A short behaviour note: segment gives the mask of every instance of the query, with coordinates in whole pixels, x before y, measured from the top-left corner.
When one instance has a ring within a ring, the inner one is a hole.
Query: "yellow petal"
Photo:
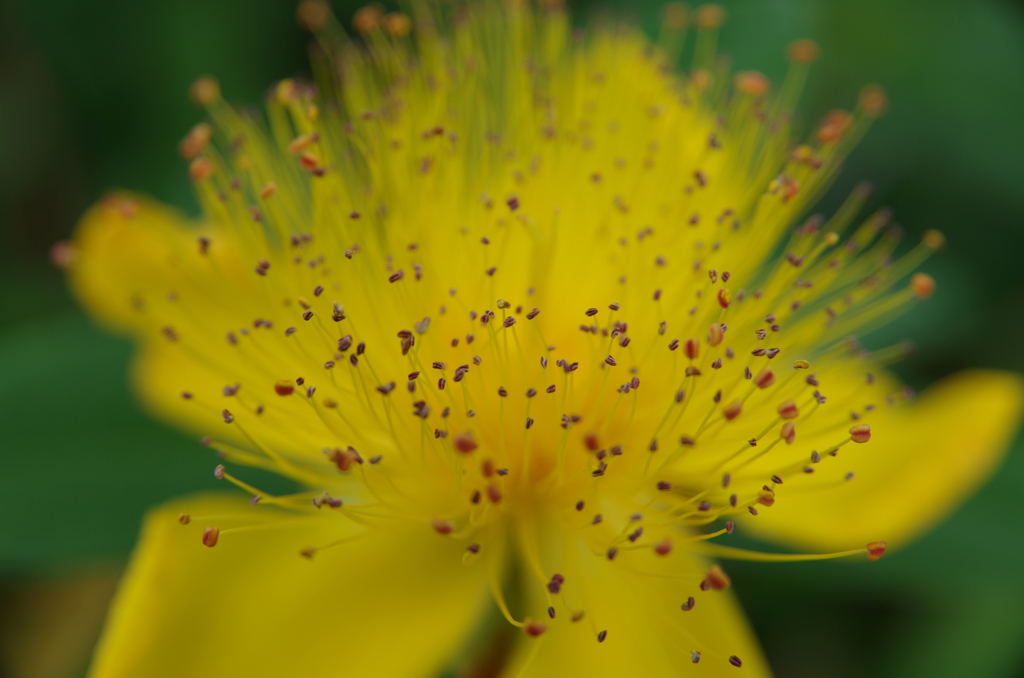
[[[184,252],[195,253],[199,230],[183,228],[187,223],[183,215],[171,208],[144,197],[127,194],[111,194],[92,207],[82,218],[77,227],[73,243],[74,255],[69,273],[69,280],[73,291],[83,305],[98,319],[112,329],[122,332],[138,332],[149,319],[146,315],[152,297],[172,293],[171,282],[181,275],[175,273]]]
[[[477,570],[463,568],[459,546],[429,531],[405,532],[367,531],[348,543],[320,551],[311,561],[299,556],[300,549],[351,536],[356,531],[344,517],[319,513],[310,518],[292,518],[268,529],[221,534],[217,546],[207,549],[200,543],[204,527],[233,520],[225,514],[274,513],[268,507],[249,508],[248,503],[229,496],[209,496],[176,501],[153,512],[146,521],[141,540],[112,609],[90,674],[92,678],[212,676],[434,676],[451,660],[489,599]],[[182,511],[198,517],[182,527],[176,519]],[[221,516],[209,520],[198,515]]]
[[[946,517],[987,479],[999,465],[1020,422],[1024,395],[1024,385],[1017,374],[989,371],[967,371],[953,375],[927,389],[913,403],[894,409],[883,408],[871,422],[872,438],[867,444],[843,446],[836,459],[826,459],[815,467],[815,476],[831,473],[835,481],[828,489],[803,491],[798,476],[777,489],[775,505],[743,523],[743,529],[807,549],[831,551],[853,548],[871,541],[886,541],[891,546],[902,546]],[[851,470],[856,476],[847,482],[843,478]]]
[[[540,637],[521,636],[503,678],[561,678],[567,676],[604,677],[689,675],[690,671],[709,676],[736,676],[736,669],[730,662],[731,655],[741,659],[743,676],[770,676],[770,671],[732,591],[700,591],[699,584],[710,566],[707,560],[686,552],[680,543],[667,557],[656,556],[648,549],[620,552],[614,561],[595,555],[575,536],[568,536],[562,541],[561,552],[566,580],[562,591],[572,607],[586,611],[585,617],[574,623],[559,600],[554,601],[560,611],[554,620],[534,615],[548,627]],[[527,609],[542,610],[548,605],[538,584],[533,583],[528,590],[534,593]],[[696,605],[687,612],[680,605],[693,595]],[[694,666],[691,651],[700,651],[699,664]],[[608,631],[603,643],[596,640],[599,631]]]

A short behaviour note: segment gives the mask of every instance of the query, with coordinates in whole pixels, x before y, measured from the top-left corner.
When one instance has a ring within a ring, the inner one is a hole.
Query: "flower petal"
[[[479,573],[463,567],[458,546],[431,532],[366,531],[348,542],[320,552],[310,561],[299,556],[299,550],[310,545],[323,545],[356,532],[345,519],[319,513],[311,519],[293,517],[251,532],[222,533],[215,548],[203,548],[200,535],[205,526],[247,511],[276,511],[270,508],[249,509],[247,503],[231,497],[208,496],[176,501],[153,512],[146,520],[142,536],[113,607],[90,674],[94,678],[134,677],[351,675],[356,676],[433,676],[451,659],[488,599]],[[218,518],[198,518],[184,527],[175,520],[182,510]]]
[[[769,668],[734,596],[729,591],[699,590],[710,564],[702,558],[686,552],[681,544],[665,557],[656,556],[649,550],[621,551],[614,561],[593,554],[577,536],[567,535],[561,547],[565,574],[564,598],[587,613],[575,623],[556,598],[559,614],[555,619],[539,618],[548,628],[539,638],[522,636],[502,677],[553,678],[567,676],[607,677],[680,675],[692,668],[701,668],[701,675],[737,675],[729,657],[739,657],[745,676],[770,676]],[[548,604],[541,594],[542,588],[534,584],[528,589],[534,592],[529,609],[543,609]],[[692,595],[697,603],[687,612],[680,606]],[[693,667],[692,651],[700,652],[699,666]],[[597,640],[599,631],[608,631],[603,643]]]
[[[69,272],[69,280],[74,293],[91,314],[112,329],[126,333],[137,333],[145,326],[147,301],[158,293],[171,293],[175,278],[180,278],[180,259],[187,246],[190,253],[195,251],[200,234],[197,228],[189,228],[184,216],[172,208],[147,198],[124,193],[109,195],[95,205],[83,216],[76,229],[74,240],[74,255]]]
[[[880,411],[871,423],[872,437],[866,445],[845,445],[837,458],[817,466],[815,475],[832,473],[836,482],[829,490],[801,492],[798,476],[778,490],[776,504],[742,526],[763,536],[814,550],[843,550],[881,539],[893,546],[903,545],[947,516],[982,484],[998,466],[1019,424],[1024,403],[1024,383],[1017,374],[991,371],[969,371],[956,374],[925,390],[915,401],[901,408]],[[844,474],[853,471],[856,477],[844,482]]]
[[[260,253],[247,250],[233,232],[190,222],[175,210],[150,199],[130,194],[112,194],[93,207],[81,220],[74,239],[74,256],[70,277],[72,289],[93,316],[112,329],[132,335],[140,342],[134,368],[134,385],[150,411],[200,434],[251,449],[251,437],[301,464],[323,463],[318,451],[311,458],[308,451],[334,447],[339,439],[385,454],[396,450],[387,427],[363,397],[351,397],[332,412],[323,412],[321,396],[311,408],[306,389],[340,379],[345,392],[345,376],[335,377],[325,363],[295,361],[294,355],[331,357],[326,339],[310,325],[292,337],[286,323],[304,324],[299,306],[267,305],[268,290],[255,283],[267,282],[254,272]],[[293,380],[294,397],[280,397],[274,390],[279,380]],[[236,427],[221,426],[221,409],[227,409],[237,420]],[[303,388],[301,376],[311,381]],[[350,367],[341,360],[340,371]],[[248,265],[240,259],[246,251]]]

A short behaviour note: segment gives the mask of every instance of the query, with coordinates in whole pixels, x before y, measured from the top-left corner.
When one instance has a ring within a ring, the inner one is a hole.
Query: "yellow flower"
[[[195,223],[138,195],[114,194],[87,213],[69,253],[73,288],[96,317],[139,341],[134,384],[153,411],[203,434],[222,462],[214,474],[248,492],[187,498],[150,515],[92,668],[94,677],[268,675],[433,676],[447,667],[509,677],[675,675],[698,661],[708,674],[769,671],[713,557],[784,560],[861,555],[873,560],[939,519],[990,474],[1019,418],[1023,391],[1018,377],[989,371],[958,374],[914,400],[886,369],[905,347],[864,348],[854,339],[934,292],[934,280],[913,270],[943,242],[937,232],[896,258],[899,234],[884,210],[857,221],[868,191],[859,187],[833,217],[806,216],[854,143],[886,106],[881,89],[867,86],[852,112],[834,111],[795,144],[791,113],[816,46],[803,40],[790,47],[791,70],[779,89],[758,72],[729,73],[714,51],[722,8],[698,7],[693,67],[685,77],[668,67],[681,51],[687,18],[682,6],[669,5],[656,44],[620,25],[576,35],[559,3],[417,4],[414,18],[368,6],[354,17],[359,39],[351,40],[321,2],[302,4],[299,19],[316,34],[313,62],[317,85],[284,80],[269,95],[265,118],[227,105],[214,79],[197,80],[191,95],[210,115],[181,141],[204,215]],[[729,546],[735,528],[825,554],[761,554]],[[256,488],[252,468],[295,480],[297,493],[277,497]]]

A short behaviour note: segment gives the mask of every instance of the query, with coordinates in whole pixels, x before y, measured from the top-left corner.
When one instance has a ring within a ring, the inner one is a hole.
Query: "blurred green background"
[[[152,421],[137,409],[125,385],[131,346],[94,329],[69,297],[61,275],[47,264],[50,244],[68,236],[78,216],[110,186],[140,190],[189,209],[196,209],[175,143],[200,116],[184,95],[197,74],[216,73],[229,99],[256,103],[271,80],[306,71],[305,36],[294,24],[294,0],[178,0],[174,2],[36,0],[0,3],[0,678],[70,678],[81,675],[144,509],[174,495],[213,486],[208,449]],[[861,178],[877,186],[870,204],[891,206],[913,240],[930,227],[946,232],[950,246],[925,266],[940,281],[937,295],[884,331],[886,339],[912,337],[920,351],[898,369],[916,387],[968,365],[1024,370],[1024,274],[1024,6],[1004,0],[738,0],[724,2],[731,17],[720,42],[738,68],[762,70],[778,82],[785,69],[784,46],[795,37],[812,37],[824,46],[802,107],[809,121],[833,107],[850,106],[861,84],[882,83],[890,93],[890,113],[871,131],[823,207],[830,208]],[[873,565],[837,563],[731,566],[730,570],[779,676],[1024,676],[1024,447],[1019,439],[1002,472],[948,522],[918,543]],[[659,2],[574,3],[580,18],[600,3],[655,29]],[[350,15],[356,3],[334,2],[339,15]]]

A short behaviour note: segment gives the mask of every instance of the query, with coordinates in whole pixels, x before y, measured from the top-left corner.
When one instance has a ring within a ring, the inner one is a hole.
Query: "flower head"
[[[221,459],[214,475],[247,491],[254,506],[202,517],[182,514],[175,529],[220,552],[243,540],[279,561],[283,533],[289,556],[346,579],[346,554],[367,553],[386,571],[423,558],[441,586],[460,589],[459,612],[434,611],[466,625],[485,586],[507,623],[522,630],[521,646],[504,659],[509,669],[566,675],[575,667],[649,666],[659,676],[673,663],[701,662],[760,671],[764,663],[731,606],[727,572],[704,556],[786,560],[858,554],[875,561],[886,549],[881,535],[852,534],[836,552],[813,556],[751,553],[727,545],[737,523],[753,526],[787,504],[842,491],[877,441],[894,436],[913,396],[884,370],[907,350],[903,344],[869,350],[853,338],[934,293],[935,282],[914,269],[943,242],[937,233],[896,257],[900,233],[885,210],[858,217],[869,191],[860,185],[832,217],[806,216],[854,143],[886,106],[881,88],[866,86],[851,111],[835,110],[795,143],[793,107],[817,46],[805,40],[790,45],[791,72],[779,88],[755,71],[730,74],[714,54],[724,10],[711,4],[696,9],[694,65],[684,77],[671,67],[687,23],[681,6],[669,6],[658,44],[622,27],[577,35],[558,4],[419,5],[415,18],[369,6],[356,14],[351,40],[322,3],[306,0],[299,20],[316,34],[313,84],[286,79],[271,89],[265,117],[229,106],[212,78],[197,80],[191,95],[209,114],[179,145],[204,211],[194,225],[139,197],[113,194],[90,213],[75,245],[74,278],[85,303],[141,343],[140,389],[158,410],[203,432]],[[453,651],[461,632],[438,623],[416,665],[426,675]],[[292,495],[274,496],[250,484],[250,466],[286,476],[303,488]],[[375,633],[415,633],[422,612],[386,603],[397,620]],[[412,581],[404,574],[377,595],[401,602]]]

